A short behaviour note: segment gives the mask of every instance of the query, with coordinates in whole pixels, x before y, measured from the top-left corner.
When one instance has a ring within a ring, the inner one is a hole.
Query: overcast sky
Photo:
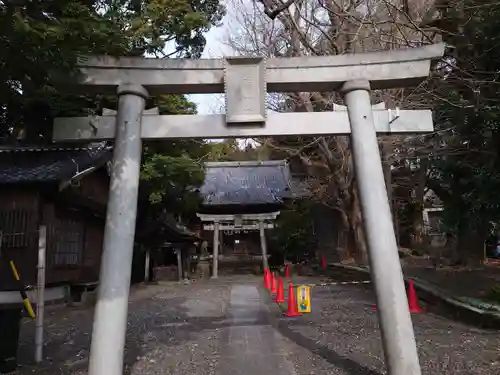
[[[235,19],[231,17],[234,11],[228,1],[225,1],[227,9],[227,13],[221,26],[212,28],[206,35],[207,43],[202,58],[217,58],[234,55],[232,49],[223,42],[230,31],[229,23]],[[188,96],[197,106],[198,115],[199,114],[225,113],[223,95],[217,94],[213,95],[194,94]],[[240,148],[243,148],[250,144],[255,146],[255,142],[251,139],[236,139]]]
[[[202,58],[219,58],[225,56],[231,55],[233,54],[230,48],[223,43],[224,40],[229,31],[228,23],[228,19],[232,13],[230,8],[228,11],[223,21],[223,25],[219,27],[214,27],[205,35],[207,42]],[[192,101],[197,104],[197,109],[199,114],[208,114],[220,112],[223,112],[220,107],[224,105],[221,95],[209,95],[198,94],[189,96]],[[230,6],[227,1],[223,1],[226,3],[226,7]]]

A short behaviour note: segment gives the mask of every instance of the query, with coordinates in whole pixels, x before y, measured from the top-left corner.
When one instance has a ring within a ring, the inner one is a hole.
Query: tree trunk
[[[418,207],[414,208],[412,220],[412,229],[411,244],[412,248],[418,248],[423,246],[425,239],[424,223],[422,213],[422,205],[418,204]]]
[[[313,216],[315,230],[317,238],[318,248],[318,256],[325,255],[328,262],[340,262],[341,258],[337,248],[338,236],[341,235],[342,227],[342,220],[338,217],[340,216],[338,212],[333,210],[322,204],[316,204],[311,211]]]
[[[458,239],[454,257],[455,255],[454,263],[458,263],[468,267],[477,267],[482,265],[485,259],[484,246],[488,231],[487,229],[487,225],[471,225],[469,220],[463,218],[459,224],[458,231]]]
[[[412,222],[412,228],[411,247],[419,247],[423,246],[425,239],[425,230],[423,218],[424,200],[426,183],[427,179],[428,159],[424,158],[420,161],[420,167],[415,177],[414,199],[413,203]]]
[[[357,189],[353,189],[353,197],[351,205],[350,215],[348,215],[349,229],[352,236],[353,244],[353,256],[357,264],[368,265],[367,244],[363,226],[363,222],[360,204],[358,197]]]
[[[400,244],[400,224],[399,217],[398,206],[397,202],[393,201],[394,206],[393,207],[393,217],[395,233],[396,241],[399,250]]]
[[[393,152],[393,146],[389,141],[382,139],[381,152],[384,177],[387,192],[388,200],[392,217],[393,225],[398,246],[399,246],[399,227],[397,215],[397,208],[394,199],[394,191],[392,175],[391,163],[390,158]]]
[[[352,223],[352,228],[351,228],[356,251],[353,255],[355,260],[357,264],[364,265],[368,265],[368,255],[367,248],[366,237],[364,233],[364,229],[361,221],[357,221],[359,222]]]
[[[392,214],[394,217],[393,202],[393,194],[392,175],[390,159],[390,156],[392,152],[392,148],[391,144],[386,141],[382,141],[381,151],[382,161],[383,170],[385,183],[387,192],[388,200]]]

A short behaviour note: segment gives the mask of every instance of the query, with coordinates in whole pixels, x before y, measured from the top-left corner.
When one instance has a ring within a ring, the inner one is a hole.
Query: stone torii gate
[[[385,185],[376,133],[427,132],[433,130],[431,111],[399,111],[399,116],[393,116],[388,110],[371,110],[370,90],[412,86],[427,78],[432,59],[440,58],[444,52],[443,43],[419,48],[348,55],[267,59],[248,57],[237,58],[189,60],[130,58],[91,58],[81,62],[80,67],[86,78],[78,87],[82,93],[118,94],[118,116],[103,116],[97,119],[81,118],[59,118],[54,122],[54,141],[115,140],[114,157],[106,221],[98,298],[96,305],[89,368],[89,375],[122,375],[123,359],[141,156],[141,139],[217,138],[298,135],[323,135],[350,134],[356,174],[368,245],[370,265],[376,294],[386,365],[390,375],[421,375],[412,323],[408,308],[404,283]],[[169,116],[143,116],[146,98],[151,94],[226,93],[226,114],[202,116],[187,115]],[[298,92],[339,90],[344,96],[348,111],[312,113],[266,113],[266,92]]]
[[[263,269],[268,268],[267,246],[265,232],[266,229],[274,229],[274,224],[269,221],[274,221],[281,212],[277,211],[275,212],[252,214],[196,214],[202,222],[212,224],[204,224],[203,230],[213,231],[213,257],[212,278],[218,278],[218,265],[220,238],[220,232],[225,230],[232,231],[238,231],[242,230],[251,231],[259,230]]]

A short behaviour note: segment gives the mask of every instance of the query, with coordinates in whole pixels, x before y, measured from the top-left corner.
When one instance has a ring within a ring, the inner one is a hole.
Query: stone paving
[[[288,319],[283,317],[279,308],[260,286],[260,279],[249,276],[240,276],[189,284],[167,283],[135,287],[131,295],[125,359],[125,374],[254,375],[268,374],[285,375],[373,375],[384,374],[383,357],[376,312],[369,310],[375,300],[369,285],[338,285],[313,288],[313,312],[298,318]],[[500,337],[496,331],[480,330],[424,312],[413,316],[423,374],[494,375],[500,374]],[[34,323],[26,321],[23,325],[19,356],[21,366],[16,374],[28,375],[86,374],[93,314],[91,308],[60,308],[50,307],[47,313],[45,361],[42,365],[32,365]],[[309,278],[296,281],[315,283],[322,280]]]

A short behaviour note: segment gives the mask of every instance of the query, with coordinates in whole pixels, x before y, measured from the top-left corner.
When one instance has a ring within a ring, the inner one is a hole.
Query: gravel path
[[[281,375],[376,375],[384,373],[383,358],[376,313],[369,309],[375,301],[370,287],[353,285],[320,287],[313,288],[313,312],[300,318],[286,319],[268,295],[260,287],[260,280],[249,276],[225,278],[204,283],[183,284],[169,283],[136,287],[131,294],[125,360],[126,374],[249,375],[272,374]],[[419,348],[423,375],[467,374],[500,375],[500,338],[497,332],[476,329],[433,315],[425,313],[414,315],[414,322]],[[20,375],[35,374],[45,375],[72,374],[86,374],[93,310],[88,308],[51,308],[47,312],[46,362],[37,366],[32,365],[34,324],[27,321],[23,325],[19,356],[21,366],[16,373]],[[310,278],[308,282],[319,282]]]
[[[224,320],[231,287],[231,280],[217,282],[185,284],[171,283],[135,287],[131,294],[125,356],[125,373],[130,375],[143,374],[211,374],[218,355],[218,343],[220,339],[221,331],[217,323]],[[32,366],[34,324],[28,320],[23,324],[19,355],[21,366],[17,374],[39,374],[43,375],[72,374],[86,374],[92,326],[93,308],[62,308],[49,308],[46,324],[46,344],[44,352],[48,359],[40,366]]]
[[[276,329],[287,338],[286,344],[287,350],[294,362],[298,374],[317,375],[315,374],[370,375],[385,374],[383,355],[376,311],[371,310],[375,303],[374,295],[370,285],[336,285],[325,287],[314,287],[312,291],[312,313],[294,320],[280,319],[274,322]],[[428,313],[413,314],[413,320],[423,375],[476,375],[500,375],[500,336],[497,331],[478,329]],[[304,281],[313,283],[318,281],[310,278]]]

